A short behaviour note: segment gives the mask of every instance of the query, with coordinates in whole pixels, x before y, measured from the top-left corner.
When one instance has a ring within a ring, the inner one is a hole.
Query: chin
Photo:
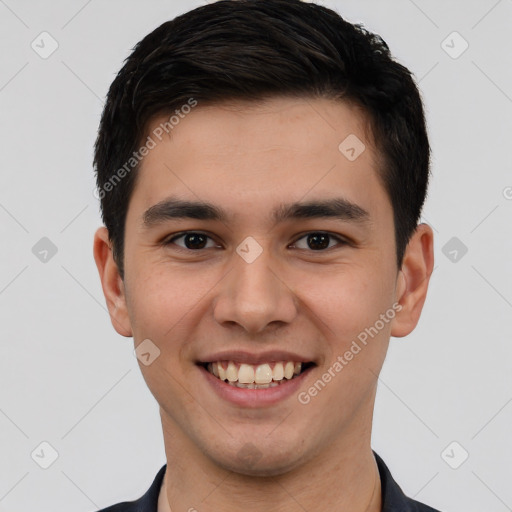
[[[242,475],[264,477],[269,477],[278,476],[290,472],[300,464],[303,457],[299,455],[298,450],[291,448],[278,454],[272,452],[272,448],[267,447],[260,449],[255,445],[251,443],[245,443],[233,456],[226,458],[224,454],[211,454],[213,461],[224,469]]]

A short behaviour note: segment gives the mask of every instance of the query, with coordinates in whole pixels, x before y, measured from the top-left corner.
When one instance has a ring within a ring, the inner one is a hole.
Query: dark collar
[[[393,478],[389,470],[383,461],[377,453],[373,451],[378,466],[381,482],[382,501],[383,505],[382,512],[440,512],[428,506],[408,498]],[[158,500],[160,490],[166,468],[165,464],[158,472],[153,482],[147,492],[139,499],[135,501],[119,503],[98,512],[157,512]]]
[[[383,505],[382,512],[439,512],[439,511],[409,498],[405,495],[400,487],[393,478],[389,470],[380,456],[374,451],[373,451],[378,467],[381,481],[382,503]]]

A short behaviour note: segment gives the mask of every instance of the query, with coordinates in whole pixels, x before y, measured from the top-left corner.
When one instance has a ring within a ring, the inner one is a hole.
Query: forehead
[[[378,215],[379,209],[390,207],[377,174],[378,158],[368,134],[367,121],[362,110],[350,104],[323,99],[274,98],[260,103],[227,103],[216,105],[198,105],[191,109],[176,112],[175,116],[164,115],[154,118],[150,124],[147,135],[152,139],[152,147],[141,163],[133,198],[134,205],[141,213],[171,195],[190,200],[200,200],[219,205],[236,220],[255,213],[258,208],[268,212],[271,204],[320,198],[338,198],[341,193],[346,200]]]

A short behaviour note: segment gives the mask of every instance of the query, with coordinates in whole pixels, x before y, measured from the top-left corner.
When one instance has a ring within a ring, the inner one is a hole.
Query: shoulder
[[[130,502],[124,502],[116,504],[100,510],[99,512],[134,512],[137,510],[136,505],[136,501],[132,501]]]
[[[399,485],[392,476],[390,471],[380,456],[374,451],[374,455],[378,465],[381,481],[382,503],[382,512],[442,512],[406,496]]]
[[[442,512],[437,509],[435,509],[427,505],[406,497],[406,501],[408,505],[408,507],[407,512]]]
[[[157,473],[150,487],[143,496],[136,500],[132,501],[127,501],[115,504],[100,510],[97,512],[157,512],[158,498],[162,481],[166,470],[166,464]]]

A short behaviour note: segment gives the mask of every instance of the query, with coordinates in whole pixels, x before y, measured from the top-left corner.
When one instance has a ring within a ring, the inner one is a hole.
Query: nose
[[[247,333],[256,334],[262,332],[271,324],[290,324],[297,315],[298,300],[291,287],[291,283],[287,283],[280,266],[272,258],[269,250],[265,249],[251,264],[246,261],[235,252],[233,256],[233,268],[219,284],[220,290],[214,302],[214,318],[220,324],[239,324]]]

